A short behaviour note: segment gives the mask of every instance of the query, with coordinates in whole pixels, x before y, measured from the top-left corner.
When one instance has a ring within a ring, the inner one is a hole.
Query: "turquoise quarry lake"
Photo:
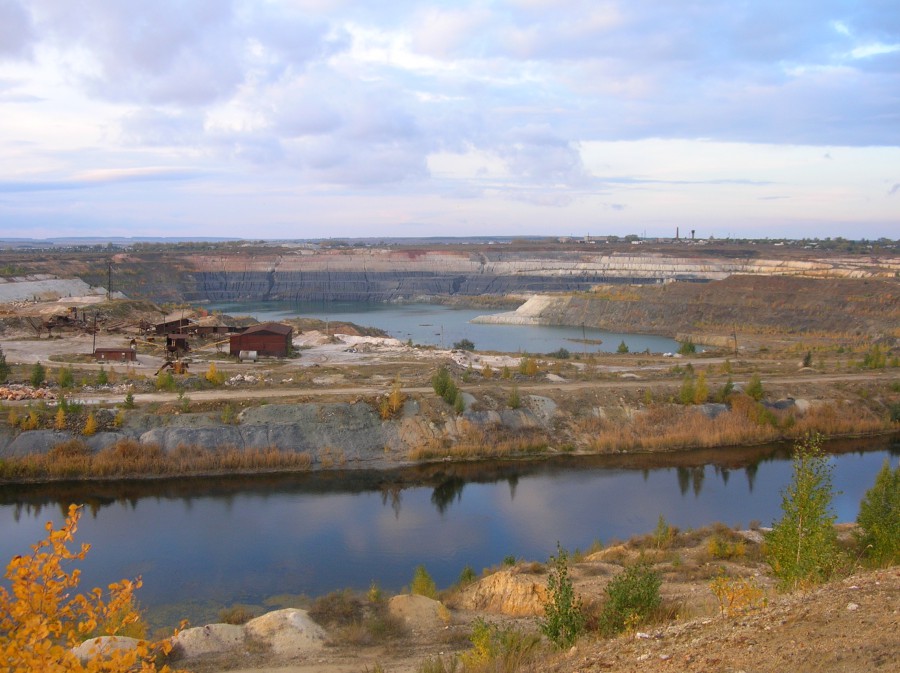
[[[679,345],[675,340],[659,336],[610,332],[580,327],[477,324],[468,322],[478,316],[493,313],[488,309],[476,309],[424,303],[404,304],[386,304],[355,302],[304,303],[257,302],[253,303],[218,303],[209,305],[207,309],[237,316],[249,315],[261,321],[272,320],[277,321],[301,316],[323,320],[352,322],[359,325],[379,328],[404,342],[410,339],[416,344],[450,348],[455,343],[465,338],[473,342],[478,350],[539,354],[557,351],[562,347],[573,353],[614,352],[623,340],[632,352],[650,351],[657,353],[677,351]]]
[[[268,597],[281,594],[318,595],[341,588],[365,589],[374,581],[387,590],[398,590],[409,583],[416,565],[423,563],[441,587],[453,584],[466,564],[478,572],[508,556],[545,561],[559,543],[571,550],[652,531],[660,514],[681,529],[717,522],[746,526],[755,520],[767,526],[778,516],[782,490],[790,480],[791,464],[787,448],[768,446],[649,456],[572,458],[535,462],[444,464],[388,473],[346,472],[146,483],[32,485],[0,488],[0,560],[22,553],[43,536],[46,520],[60,526],[68,502],[86,503],[77,541],[93,545],[84,565],[83,586],[101,586],[124,577],[143,576],[140,600],[152,615],[187,616],[194,624],[215,621],[219,608],[238,602],[260,604]],[[854,521],[860,500],[886,458],[897,465],[900,443],[896,437],[829,444],[836,491],[834,511],[840,521]]]

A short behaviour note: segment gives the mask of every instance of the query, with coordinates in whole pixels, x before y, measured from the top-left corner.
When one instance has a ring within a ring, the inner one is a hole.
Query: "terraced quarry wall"
[[[607,255],[556,251],[540,255],[489,251],[468,253],[427,250],[355,249],[348,251],[300,251],[289,254],[258,256],[193,256],[184,260],[190,270],[184,290],[187,301],[279,300],[290,301],[324,300],[369,301],[379,302],[425,296],[476,296],[586,291],[605,284],[659,284],[672,281],[709,282],[738,274],[836,278],[887,278],[900,271],[900,263],[847,260],[722,259],[651,254],[643,255]]]

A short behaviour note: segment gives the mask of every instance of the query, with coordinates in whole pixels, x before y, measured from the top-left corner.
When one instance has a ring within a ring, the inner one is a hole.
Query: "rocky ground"
[[[532,658],[505,669],[488,667],[474,670],[566,671],[635,673],[644,671],[755,673],[791,671],[814,671],[824,673],[891,672],[900,670],[900,569],[861,570],[822,586],[792,593],[776,593],[760,555],[755,530],[739,535],[720,527],[678,535],[659,548],[650,536],[598,551],[570,565],[576,589],[590,612],[603,601],[603,590],[609,580],[640,555],[651,560],[663,578],[663,607],[652,620],[623,635],[608,639],[589,632],[570,650],[557,651],[545,641],[534,649]],[[453,670],[453,659],[471,650],[472,625],[479,617],[499,628],[535,635],[545,596],[546,570],[543,564],[521,563],[490,572],[469,586],[444,592],[441,603],[419,596],[398,596],[387,605],[400,624],[380,640],[362,636],[365,626],[334,626],[321,631],[302,611],[291,617],[296,622],[292,632],[284,630],[285,611],[249,623],[244,633],[269,633],[265,638],[248,638],[236,627],[215,626],[192,630],[179,637],[189,650],[203,654],[172,662],[199,673],[228,670],[243,673],[343,673],[369,671],[405,673],[436,669],[433,664],[441,658],[445,670]],[[752,606],[726,615],[710,589],[712,579],[721,574],[747,578],[760,592]],[[721,535],[732,541],[744,539],[745,550],[739,558],[721,559],[710,556],[709,539]],[[230,640],[218,653],[209,645]]]

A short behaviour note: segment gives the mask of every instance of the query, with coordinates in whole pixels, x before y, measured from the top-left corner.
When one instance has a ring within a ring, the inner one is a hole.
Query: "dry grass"
[[[0,462],[0,480],[52,480],[74,478],[119,478],[181,476],[285,470],[309,470],[313,460],[308,452],[282,451],[274,447],[242,450],[232,447],[209,448],[196,446],[181,446],[169,452],[162,450],[158,445],[142,444],[133,440],[122,440],[94,454],[81,440],[71,440],[55,446],[46,454],[11,458]]]
[[[586,420],[594,435],[586,442],[592,451],[603,453],[627,450],[645,450],[650,451],[742,445],[798,438],[814,431],[827,436],[840,436],[877,433],[891,430],[891,421],[855,406],[852,413],[845,411],[836,403],[817,405],[801,415],[792,410],[770,410],[744,395],[735,395],[729,400],[731,409],[711,419],[698,409],[676,405],[655,405],[629,418],[612,421]]]
[[[438,440],[433,440],[421,446],[411,449],[408,456],[410,460],[419,461],[445,458],[464,459],[529,455],[544,452],[548,447],[547,437],[541,431],[512,431],[499,427],[484,428],[460,420],[461,433],[454,443],[448,443]]]

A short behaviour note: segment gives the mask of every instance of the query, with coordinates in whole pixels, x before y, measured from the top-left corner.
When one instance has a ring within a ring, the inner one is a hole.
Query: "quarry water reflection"
[[[45,521],[60,525],[68,502],[86,503],[77,541],[93,545],[84,566],[83,587],[103,586],[122,577],[143,576],[140,600],[155,615],[187,616],[194,624],[215,621],[219,608],[237,602],[257,604],[276,594],[319,594],[346,587],[365,589],[374,581],[385,589],[398,590],[410,581],[415,566],[423,563],[441,587],[453,583],[467,564],[477,571],[500,562],[506,555],[546,561],[558,541],[570,550],[652,531],[660,514],[680,528],[699,527],[716,521],[747,526],[754,519],[766,526],[778,515],[781,491],[790,479],[791,465],[786,447],[752,447],[641,457],[610,456],[525,463],[440,464],[387,473],[352,472],[183,481],[8,487],[0,488],[0,555],[5,561],[41,538]],[[886,458],[897,464],[900,440],[883,438],[831,445],[834,454],[835,511],[840,521],[854,521],[860,499]]]
[[[677,351],[679,345],[674,339],[658,336],[607,332],[590,328],[575,327],[474,324],[468,321],[478,316],[501,312],[489,309],[476,309],[425,303],[405,304],[386,304],[358,302],[300,303],[278,302],[250,302],[246,303],[218,303],[207,305],[208,309],[232,315],[250,315],[259,320],[283,320],[299,316],[324,320],[350,322],[363,326],[379,328],[404,342],[410,339],[416,344],[449,348],[456,342],[469,338],[478,350],[530,353],[549,353],[564,348],[574,353],[615,352],[623,340],[633,353],[648,350],[656,353]]]

